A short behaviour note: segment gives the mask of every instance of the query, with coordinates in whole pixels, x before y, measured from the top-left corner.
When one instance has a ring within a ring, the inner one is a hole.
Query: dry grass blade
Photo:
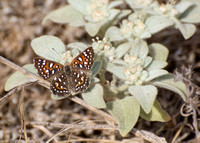
[[[25,139],[27,143],[29,142],[28,139],[26,129],[26,125],[24,117],[24,103],[22,103],[20,107],[21,123],[21,130],[23,130]]]
[[[152,143],[166,143],[168,142],[164,139],[166,138],[156,136],[155,134],[144,130],[139,130],[133,129],[135,135],[144,139]]]

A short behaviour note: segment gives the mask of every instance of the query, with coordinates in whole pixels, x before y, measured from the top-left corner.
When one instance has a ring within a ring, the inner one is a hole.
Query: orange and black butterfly
[[[34,63],[36,68],[37,68],[39,75],[44,79],[49,79],[53,77],[54,77],[51,83],[50,88],[51,92],[54,94],[62,97],[63,96],[70,95],[71,91],[78,93],[83,91],[87,89],[90,83],[89,72],[90,74],[91,70],[94,60],[94,52],[92,47],[90,47],[86,49],[75,58],[71,63],[72,64],[67,64],[63,65],[59,63],[41,58],[39,57],[34,59]]]

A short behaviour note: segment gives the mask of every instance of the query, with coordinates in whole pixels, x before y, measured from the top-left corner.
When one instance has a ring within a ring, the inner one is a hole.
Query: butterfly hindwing
[[[71,66],[74,68],[78,68],[82,70],[87,70],[87,71],[91,70],[91,68],[93,64],[94,56],[94,52],[92,47],[90,47],[86,49],[81,53],[72,61]]]
[[[80,92],[81,92],[87,89],[90,83],[90,80],[88,76],[82,71],[76,70],[72,70],[71,80],[70,89],[72,89],[72,91],[77,93]]]
[[[53,61],[48,60],[41,58],[34,58],[34,62],[36,69],[37,67],[38,73],[43,79],[48,79],[61,72],[63,72],[63,65]]]
[[[68,78],[65,74],[64,71],[63,73],[59,73],[58,75],[54,77],[51,83],[50,88],[51,92],[56,95],[63,96],[69,95],[70,93],[68,85],[69,85],[68,82]]]

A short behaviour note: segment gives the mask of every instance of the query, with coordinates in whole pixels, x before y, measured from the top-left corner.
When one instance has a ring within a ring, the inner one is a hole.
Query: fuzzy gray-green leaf
[[[116,57],[119,58],[120,58],[125,55],[128,51],[129,50],[131,49],[132,45],[132,43],[124,43],[122,44],[117,47],[115,53],[116,51]]]
[[[122,136],[126,136],[127,133],[133,128],[137,121],[139,116],[140,111],[140,107],[138,101],[134,98],[136,97],[130,96],[132,97],[128,96],[130,97],[126,97],[123,99],[118,100],[110,102],[109,102],[105,105],[107,105],[107,109],[110,114],[117,120],[119,126],[120,132]]]
[[[146,20],[145,24],[150,32],[153,34],[158,32],[168,27],[173,25],[173,21],[168,18],[167,18],[163,16],[152,16],[150,17]]]
[[[169,53],[169,51],[166,47],[161,44],[157,43],[154,43],[150,45],[149,48],[149,54],[152,58],[153,57],[154,60],[159,60],[166,61]]]
[[[133,95],[137,99],[144,111],[148,114],[151,110],[157,95],[157,89],[156,87],[152,85],[140,86],[134,85],[136,86],[130,86],[129,89],[128,89],[132,96]]]
[[[150,65],[146,68],[148,71],[155,69],[161,69],[167,66],[167,62],[158,60],[153,60]]]
[[[159,77],[164,75],[168,74],[168,71],[161,69],[153,69],[149,71],[148,72],[149,76],[147,77],[145,81],[147,82]]]
[[[179,13],[183,13],[188,9],[193,6],[194,6],[194,3],[193,3],[189,1],[180,1],[180,3],[179,3],[175,6],[176,8],[179,12]]]
[[[195,5],[190,7],[186,10],[186,11],[179,16],[179,18],[182,22],[191,23],[200,23],[200,1],[198,0],[187,0],[186,2],[190,2],[191,4],[191,2]],[[186,1],[179,1],[181,2],[179,3],[184,2]]]
[[[46,59],[56,61],[62,63],[60,64],[64,64],[65,61],[63,61],[63,57],[62,56],[65,51],[65,46],[62,41],[58,38],[54,36],[50,36],[44,35],[46,36],[43,36],[36,38],[31,41],[31,45],[35,53],[40,56]]]
[[[118,6],[124,3],[123,2],[122,0],[114,0],[116,1],[111,1],[108,7],[110,9]]]
[[[107,70],[112,73],[116,76],[121,79],[126,79],[126,76],[124,70],[125,70],[124,67],[115,65],[116,64],[108,63],[106,67],[106,71]]]
[[[179,19],[174,18],[173,19],[176,24],[176,25],[182,34],[185,39],[189,39],[195,32],[196,30],[196,26],[192,24],[182,24],[181,21],[177,20]]]
[[[60,100],[68,97],[70,95],[62,96],[51,94],[51,98],[54,100]]]
[[[124,67],[128,66],[126,62],[124,60],[120,59],[115,59],[111,62],[115,64],[115,65],[119,65]]]
[[[146,114],[143,109],[142,111],[141,109],[140,116],[141,117],[146,120],[151,121],[155,121],[166,122],[170,120],[171,118],[167,112],[163,110],[161,106],[157,100],[155,100],[154,105],[153,105],[151,110],[150,113]]]
[[[147,55],[149,50],[148,49],[147,43],[143,40],[141,39],[137,39],[132,43],[132,47],[130,51],[130,55],[132,56],[133,55],[137,55],[138,58],[145,58]]]
[[[156,79],[152,82],[153,85],[163,88],[170,90],[180,95],[184,101],[186,101],[188,93],[187,90],[186,85],[182,82],[181,81],[177,82],[174,81],[173,75],[169,74],[162,76]]]
[[[9,77],[5,85],[5,91],[8,91],[18,86],[24,85],[24,84],[32,82],[36,82],[38,80],[33,78],[28,77],[20,72],[16,71],[18,72],[16,72]],[[33,64],[29,64],[22,67],[33,73],[37,75],[37,71],[34,66]]]
[[[89,14],[87,9],[88,7],[91,3],[91,1],[85,0],[80,0],[82,1],[78,0],[68,0],[69,4],[74,8],[81,13],[85,15],[88,15]]]
[[[109,39],[109,41],[120,41],[125,39],[126,38],[122,36],[120,30],[115,26],[113,26],[109,28],[106,32],[105,37]]]
[[[92,69],[92,76],[94,76],[98,73],[101,68],[102,62],[100,61],[95,61],[93,66]]]
[[[116,19],[116,17],[120,12],[120,10],[116,9],[111,9],[109,12],[110,14],[108,18],[109,21],[112,21],[115,17]],[[108,21],[107,20],[107,22],[108,22]]]
[[[83,15],[78,11],[73,8],[72,6],[68,5],[66,6],[53,11],[50,13],[43,19],[42,24],[44,24],[49,20],[53,21],[54,22],[64,24],[69,23],[69,25],[74,26],[82,26],[86,23],[85,22],[83,18]]]
[[[71,43],[66,46],[69,48],[75,49],[73,48],[75,48],[79,50],[80,51],[82,51],[86,49],[87,48],[89,47],[85,44],[80,42],[74,42],[76,43]]]
[[[148,55],[145,59],[143,66],[143,68],[145,68],[152,62],[153,58],[149,56]]]
[[[102,21],[95,23],[90,23],[92,22],[86,23],[85,28],[88,33],[90,36],[94,36],[98,33],[100,29],[106,22],[104,19],[103,21]]]
[[[95,84],[94,86],[89,88],[88,90],[87,88],[87,91],[82,93],[82,98],[90,105],[97,108],[106,108],[106,106],[103,96],[103,87],[99,84]]]
[[[132,11],[128,9],[124,9],[123,11],[122,9],[120,13],[117,17],[118,21],[119,20],[124,17],[130,14]]]

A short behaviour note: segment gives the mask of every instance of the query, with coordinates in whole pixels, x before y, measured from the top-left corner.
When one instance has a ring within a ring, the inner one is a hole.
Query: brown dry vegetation
[[[130,133],[123,139],[117,131],[107,130],[95,130],[91,129],[91,126],[96,125],[107,125],[106,121],[102,117],[79,105],[68,99],[65,99],[57,101],[51,99],[49,91],[43,87],[33,84],[15,93],[6,101],[0,104],[0,142],[15,142],[17,139],[22,141],[26,139],[24,132],[25,131],[28,139],[31,142],[39,142],[46,141],[61,130],[62,128],[51,125],[37,124],[41,122],[60,123],[76,125],[84,125],[84,129],[73,128],[65,131],[60,134],[53,140],[54,142],[62,140],[62,141],[97,142],[145,142],[143,138],[135,137],[134,133]],[[64,25],[55,24],[51,23],[45,26],[41,25],[42,18],[51,11],[68,3],[64,0],[47,0],[43,1],[39,0],[0,0],[0,55],[21,66],[32,63],[32,59],[36,56],[31,48],[30,43],[33,38],[43,35],[51,35],[58,36],[66,44],[73,42],[79,41],[87,43],[91,43],[91,39],[82,28],[76,28]],[[165,110],[169,113],[172,118],[172,120],[166,123],[156,122],[151,122],[140,119],[134,128],[146,130],[153,133],[158,136],[163,137],[170,143],[176,135],[178,139],[185,138],[183,141],[193,141],[196,137],[193,126],[193,120],[192,116],[186,117],[181,116],[180,112],[180,108],[183,103],[181,97],[176,94],[166,90],[160,89],[159,92],[158,99]],[[192,77],[196,85],[200,87],[200,26],[197,24],[197,30],[193,37],[185,41],[179,31],[171,28],[154,35],[151,39],[148,40],[149,43],[156,42],[164,44],[170,51],[167,70],[171,72],[183,65],[187,66],[192,64],[194,73]],[[6,81],[11,74],[15,72],[14,70],[0,62],[0,94],[2,98],[6,94],[4,87]],[[26,125],[26,130],[22,130],[22,123],[23,118]]]

